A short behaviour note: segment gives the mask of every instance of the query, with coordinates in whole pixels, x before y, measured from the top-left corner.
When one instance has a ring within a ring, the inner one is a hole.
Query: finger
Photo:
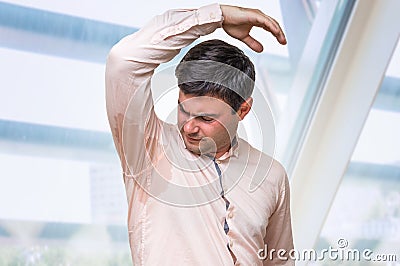
[[[262,13],[258,16],[254,16],[253,19],[256,21],[253,21],[254,26],[256,26],[260,27],[269,32],[276,38],[278,42],[282,44],[286,44],[287,42],[285,35],[282,29],[277,21],[271,17],[268,16]]]
[[[246,36],[246,37],[241,40],[254,51],[259,53],[263,51],[263,47],[262,44],[255,39],[249,35]]]
[[[282,44],[286,44],[287,42],[284,32],[279,23],[273,18],[267,15],[266,15],[271,21],[274,24],[277,31],[276,35],[275,36],[280,43]]]
[[[274,37],[276,38],[279,43],[283,45],[287,44],[287,40],[285,35],[283,31],[281,30],[280,30],[276,32],[271,31],[270,28],[263,26],[265,27],[261,27],[265,30],[271,32]]]

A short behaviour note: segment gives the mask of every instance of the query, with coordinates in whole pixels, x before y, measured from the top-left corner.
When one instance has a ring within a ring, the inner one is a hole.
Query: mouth
[[[192,143],[196,143],[200,142],[202,138],[193,138],[186,135],[185,136],[185,137],[187,141]]]

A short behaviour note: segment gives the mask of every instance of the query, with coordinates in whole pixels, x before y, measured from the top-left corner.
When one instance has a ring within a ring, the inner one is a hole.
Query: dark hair
[[[246,55],[240,49],[221,40],[210,40],[201,43],[190,49],[182,59],[176,69],[175,74],[178,80],[178,86],[184,94],[192,94],[196,96],[211,96],[219,98],[231,106],[236,112],[242,103],[252,94],[254,88],[255,74],[254,65]]]

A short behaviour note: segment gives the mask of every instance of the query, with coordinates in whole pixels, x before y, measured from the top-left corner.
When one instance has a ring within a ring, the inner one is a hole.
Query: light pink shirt
[[[151,88],[151,78],[157,66],[172,59],[183,48],[187,46],[200,36],[208,34],[221,26],[223,18],[218,3],[193,10],[172,10],[154,18],[147,25],[137,32],[124,38],[114,46],[109,55],[106,68],[106,92],[108,116],[116,147],[121,160],[128,203],[128,229],[133,262],[135,266],[144,265],[294,265],[293,260],[279,260],[275,254],[273,260],[260,260],[257,254],[267,244],[269,250],[285,249],[288,253],[293,247],[289,202],[289,189],[288,180],[284,169],[277,161],[253,148],[244,140],[239,138],[231,150],[216,161],[222,173],[221,178],[222,186],[213,161],[209,157],[196,155],[187,150],[176,125],[167,124],[159,119],[154,112]],[[230,204],[227,210],[225,201],[220,195],[222,188]],[[229,227],[229,231],[226,235],[224,227],[225,218]],[[250,184],[258,186],[250,192]],[[228,249],[228,244],[233,254]]]

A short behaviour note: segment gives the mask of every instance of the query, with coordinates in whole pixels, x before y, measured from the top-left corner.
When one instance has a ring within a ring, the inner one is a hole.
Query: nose
[[[192,117],[185,122],[183,126],[184,131],[189,134],[198,133],[199,129],[198,125],[197,124],[196,119]]]

